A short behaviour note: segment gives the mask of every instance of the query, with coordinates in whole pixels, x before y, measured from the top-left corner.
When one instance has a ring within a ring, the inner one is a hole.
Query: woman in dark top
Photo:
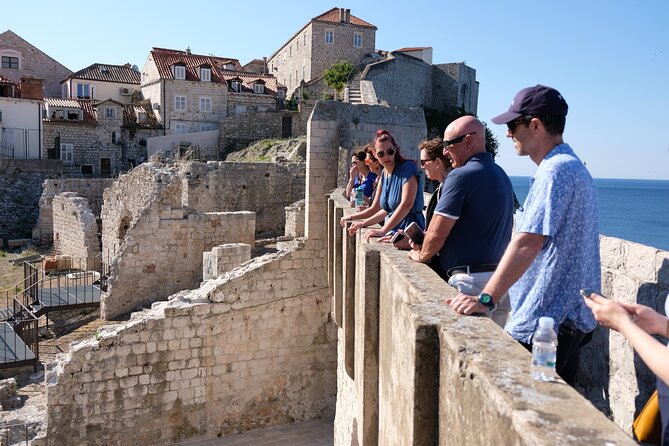
[[[376,173],[372,172],[365,162],[368,154],[364,151],[359,151],[361,152],[354,153],[351,159],[351,168],[349,174],[349,180],[346,187],[346,197],[349,198],[354,194],[359,187],[363,186],[363,193],[365,204],[368,205],[374,189],[375,181],[377,177]]]
[[[354,234],[357,230],[374,224],[383,222],[382,228],[370,230],[365,233],[365,239],[372,237],[379,237],[403,228],[415,221],[423,229],[426,223],[422,212],[423,206],[423,195],[419,179],[420,175],[418,169],[413,161],[402,158],[399,152],[399,148],[388,131],[384,130],[379,130],[374,141],[374,149],[376,157],[383,166],[383,170],[372,205],[367,209],[347,217],[342,218],[342,226],[346,220],[356,220],[349,229],[349,234]]]

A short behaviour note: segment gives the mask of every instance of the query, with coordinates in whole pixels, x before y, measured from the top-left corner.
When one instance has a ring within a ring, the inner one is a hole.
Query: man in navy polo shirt
[[[447,302],[458,312],[468,314],[488,311],[507,290],[511,300],[512,316],[504,329],[530,351],[532,336],[540,317],[549,316],[559,325],[556,372],[570,385],[574,383],[580,359],[580,348],[588,342],[595,327],[595,320],[578,293],[581,288],[600,289],[601,276],[598,219],[598,200],[593,181],[583,163],[562,139],[568,108],[566,101],[557,90],[541,85],[522,89],[516,96],[508,111],[492,119],[495,124],[506,124],[508,128],[507,136],[512,138],[517,153],[522,156],[527,155],[538,167],[523,208],[516,213],[516,232],[497,269],[478,297],[461,293]]]
[[[478,293],[488,280],[502,256],[510,240],[513,223],[513,193],[511,183],[505,172],[495,163],[491,154],[485,150],[485,127],[479,120],[471,116],[464,116],[452,122],[446,129],[444,135],[444,154],[448,156],[454,169],[447,176],[441,188],[442,192],[427,230],[422,246],[415,246],[409,254],[410,258],[418,262],[427,262],[438,253],[438,262],[429,262],[440,276],[459,289],[471,293]],[[510,307],[502,302],[490,315],[499,325],[504,326]]]

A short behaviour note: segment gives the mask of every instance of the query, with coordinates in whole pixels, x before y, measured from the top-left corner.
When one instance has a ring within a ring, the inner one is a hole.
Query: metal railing
[[[14,145],[3,141],[0,141],[0,158],[9,158],[13,159],[14,157]]]
[[[26,423],[6,424],[0,424],[0,444],[5,445],[29,445],[31,440],[38,434],[42,426],[42,422],[30,422]]]
[[[2,342],[1,348],[5,349],[3,361],[0,364],[0,368],[9,368],[33,364],[36,372],[39,362],[39,344],[38,319],[34,314],[15,297],[11,297],[11,305],[6,308],[11,313],[5,322],[0,323],[0,338]],[[5,299],[9,300],[8,294]]]

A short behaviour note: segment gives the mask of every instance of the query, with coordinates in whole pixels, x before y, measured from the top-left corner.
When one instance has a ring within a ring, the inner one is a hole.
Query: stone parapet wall
[[[221,121],[220,126],[219,139],[218,146],[224,148],[242,146],[247,145],[255,141],[271,138],[282,138],[282,123],[284,119],[290,120],[291,136],[296,136],[300,133],[294,133],[292,128],[299,128],[299,122],[292,122],[299,118],[299,113],[291,111],[251,111],[243,113],[234,114]]]
[[[96,270],[100,267],[96,262],[100,254],[100,245],[97,236],[97,222],[91,210],[87,199],[79,196],[72,192],[65,192],[54,196],[53,201],[53,218],[54,248],[58,253],[71,258],[73,267],[84,270]]]
[[[85,198],[94,215],[99,215],[101,211],[104,190],[112,185],[115,180],[110,178],[104,179],[81,179],[62,178],[58,179],[46,179],[42,185],[41,197],[39,199],[39,215],[38,220],[33,230],[33,238],[43,245],[51,245],[53,242],[53,220],[52,201],[56,195],[65,192],[73,192],[78,196]]]
[[[256,259],[216,280],[209,281],[197,290],[180,293],[116,326],[100,330],[96,338],[74,345],[68,353],[60,357],[47,374],[48,444],[125,445],[131,437],[134,444],[166,444],[187,438],[200,437],[215,438],[239,432],[292,422],[333,416],[335,389],[335,331],[328,317],[330,311],[322,252],[301,241],[282,246],[281,252]]]
[[[111,319],[129,311],[142,307],[182,290],[196,288],[202,279],[202,254],[218,245],[228,243],[242,243],[253,245],[255,240],[255,216],[253,212],[187,213],[181,208],[176,208],[154,201],[148,212],[142,214],[127,233],[120,250],[112,260],[107,293],[101,297],[101,318]]]
[[[432,92],[432,69],[430,65],[419,59],[399,53],[393,53],[394,57],[367,66],[363,74],[363,79],[372,83],[377,100],[393,106],[423,107],[429,105]]]
[[[585,347],[584,356],[588,360],[583,362],[579,376],[579,383],[595,406],[612,417],[621,428],[630,433],[634,418],[644,405],[650,395],[656,388],[655,377],[637,356],[622,335],[601,327],[596,328],[592,342]],[[612,237],[600,236],[600,248],[602,267],[602,293],[610,299],[623,302],[644,304],[663,314],[665,301],[669,292],[669,252]],[[665,344],[666,339],[658,338]]]
[[[501,444],[534,445],[561,443],[567,445],[598,444],[634,445],[634,441],[573,389],[563,383],[536,382],[529,375],[531,355],[488,318],[458,315],[442,301],[456,293],[427,266],[413,262],[402,252],[384,244],[363,242],[361,232],[350,238],[339,225],[339,218],[351,212],[340,188],[331,195],[328,210],[328,275],[332,297],[333,319],[338,327],[338,390],[334,445]]]

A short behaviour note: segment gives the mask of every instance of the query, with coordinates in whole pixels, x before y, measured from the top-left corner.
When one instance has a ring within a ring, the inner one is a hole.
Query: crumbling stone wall
[[[197,287],[202,279],[202,254],[217,245],[228,243],[238,243],[253,244],[255,237],[255,215],[249,212],[203,213],[187,213],[181,208],[176,209],[155,200],[146,213],[142,214],[129,231],[119,251],[112,260],[107,292],[101,299],[101,318],[111,319],[121,314],[164,298],[176,292]]]
[[[97,223],[86,198],[80,197],[72,192],[66,192],[55,196],[53,200],[53,216],[54,248],[61,254],[71,257],[73,267],[85,270],[97,269],[96,259],[100,256],[100,243],[97,237]]]
[[[285,235],[295,237],[304,237],[304,231],[305,204],[304,200],[300,200],[300,201],[293,203],[285,208],[286,216]]]
[[[97,338],[75,345],[47,374],[48,444],[125,445],[130,437],[137,444],[165,444],[189,437],[213,437],[295,421],[333,416],[336,360],[334,330],[328,319],[329,308],[322,257],[303,241],[286,246],[278,253],[256,259],[216,280],[209,281],[199,289],[172,296],[169,302],[155,303],[151,309],[133,315],[131,321],[100,331]]]
[[[41,185],[45,179],[57,177],[62,174],[62,162],[51,160],[32,160],[0,159],[0,217],[0,239],[31,238],[31,231],[38,219],[40,194],[42,190]]]
[[[65,192],[73,192],[77,195],[86,199],[94,215],[99,215],[101,211],[104,190],[112,184],[116,180],[111,178],[99,179],[83,179],[62,178],[58,179],[46,179],[42,184],[42,191],[39,200],[39,214],[37,223],[33,229],[33,239],[44,245],[51,245],[53,242],[53,222],[52,201],[56,195]]]
[[[240,243],[231,243],[217,246],[203,253],[203,275],[202,280],[205,281],[216,278],[227,272],[232,270],[246,261],[250,260],[251,256],[251,245]]]

